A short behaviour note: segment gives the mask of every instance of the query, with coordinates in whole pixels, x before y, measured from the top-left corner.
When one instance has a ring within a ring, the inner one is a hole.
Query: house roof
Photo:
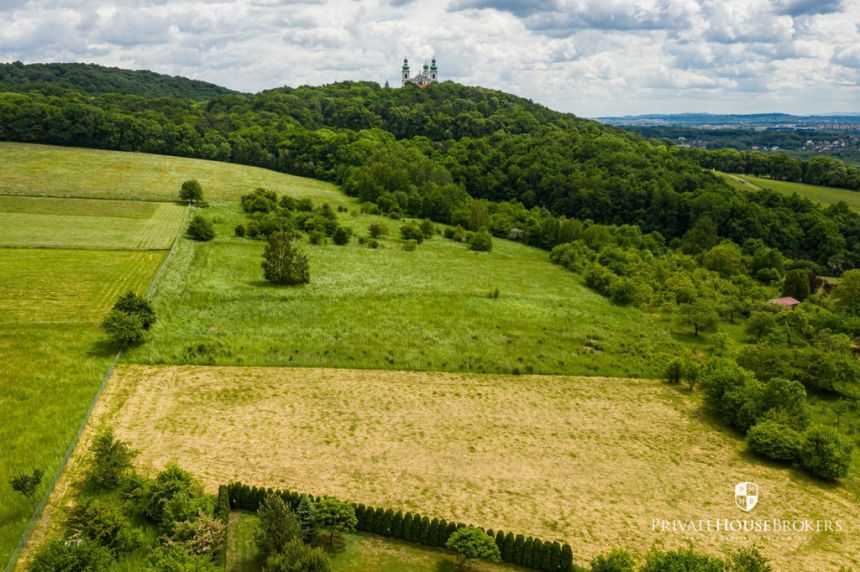
[[[774,298],[767,301],[770,303],[776,304],[784,306],[795,306],[800,304],[801,302],[795,298],[789,296]]]

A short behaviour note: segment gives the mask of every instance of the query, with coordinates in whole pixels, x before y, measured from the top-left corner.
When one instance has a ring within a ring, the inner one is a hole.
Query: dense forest
[[[200,102],[189,97],[158,97],[113,93],[93,95],[65,87],[59,95],[54,84],[27,83],[0,94],[0,139],[180,155],[255,165],[340,183],[346,191],[389,212],[468,226],[473,198],[508,204],[493,211],[492,232],[550,249],[566,240],[557,233],[567,218],[612,225],[636,225],[645,233],[655,232],[670,245],[692,232],[712,231],[717,239],[730,239],[739,245],[754,238],[790,257],[812,261],[829,274],[860,266],[860,216],[839,205],[824,210],[801,198],[736,191],[702,167],[772,175],[777,159],[764,155],[766,168],[749,167],[746,162],[761,155],[671,148],[632,133],[551,110],[530,101],[496,91],[446,82],[423,88],[389,89],[370,82],[347,82],[318,87],[281,88],[252,95],[224,93]],[[779,178],[820,178],[818,171],[849,185],[856,173],[839,162],[819,168],[820,161],[792,161],[790,171]]]
[[[176,76],[165,75],[143,70],[134,71],[81,63],[53,63],[24,65],[20,61],[9,64],[0,63],[0,91],[20,91],[32,89],[52,90],[49,86],[70,88],[88,94],[102,94],[113,93],[132,94],[149,97],[160,97],[164,96],[188,98],[202,100],[234,91],[207,82]]]

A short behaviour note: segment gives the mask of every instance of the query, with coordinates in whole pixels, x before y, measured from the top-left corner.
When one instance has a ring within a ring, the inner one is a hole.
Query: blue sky
[[[188,76],[249,92],[282,85],[318,84],[347,79],[388,80],[397,86],[402,58],[407,55],[415,67],[436,55],[442,79],[502,89],[562,110],[586,116],[694,111],[746,113],[772,111],[799,113],[860,112],[860,0],[439,0],[324,0],[304,2],[273,0],[129,0],[121,3],[95,0],[0,0],[0,61],[81,61]]]

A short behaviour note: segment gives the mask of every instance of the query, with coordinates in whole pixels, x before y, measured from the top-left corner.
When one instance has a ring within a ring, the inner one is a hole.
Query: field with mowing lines
[[[172,203],[21,197],[0,196],[0,246],[106,249],[169,249],[186,209],[183,205]]]
[[[207,201],[238,201],[240,196],[258,187],[262,187],[282,192],[289,190],[293,196],[330,201],[333,205],[350,202],[345,195],[335,192],[334,185],[316,180],[297,177],[259,168],[226,163],[157,155],[15,143],[0,142],[0,194],[165,201],[175,201],[182,182],[192,178],[198,179],[204,187]]]
[[[740,175],[724,173],[720,173],[733,187],[744,190],[754,190],[765,188],[787,195],[796,193],[815,202],[826,205],[835,204],[840,201],[846,202],[852,210],[860,212],[860,192],[844,189],[811,185],[800,183],[781,181],[745,175]]]
[[[176,459],[204,480],[210,491],[230,480],[338,496],[357,501],[568,541],[579,563],[612,546],[626,546],[641,553],[657,541],[676,547],[691,539],[698,548],[716,553],[726,546],[743,542],[744,534],[652,532],[652,519],[733,519],[745,516],[734,506],[734,483],[751,480],[759,485],[762,496],[754,516],[759,519],[840,518],[847,532],[860,527],[860,505],[847,487],[826,487],[793,470],[764,463],[745,454],[742,441],[728,430],[714,430],[712,419],[704,418],[697,399],[655,381],[615,379],[286,368],[150,367],[125,365],[116,372],[87,431],[110,425],[141,452],[138,464],[151,472]],[[829,570],[860,565],[860,540],[850,532],[837,533],[771,534],[757,537],[758,546],[783,569]]]
[[[100,321],[118,296],[130,289],[142,294],[166,252],[161,251],[106,251],[43,249],[5,249],[0,251],[0,323],[28,323],[51,322],[95,323]]]

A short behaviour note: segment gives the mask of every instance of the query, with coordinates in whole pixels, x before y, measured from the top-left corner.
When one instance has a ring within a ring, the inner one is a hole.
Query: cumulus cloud
[[[0,0],[0,61],[83,61],[185,75],[249,92],[284,85],[317,84],[352,79],[398,82],[400,63],[405,55],[415,67],[436,56],[443,79],[507,90],[559,109],[585,115],[676,111],[755,112],[772,110],[809,113],[860,109],[860,0],[442,0],[436,3],[413,0],[91,0]]]

